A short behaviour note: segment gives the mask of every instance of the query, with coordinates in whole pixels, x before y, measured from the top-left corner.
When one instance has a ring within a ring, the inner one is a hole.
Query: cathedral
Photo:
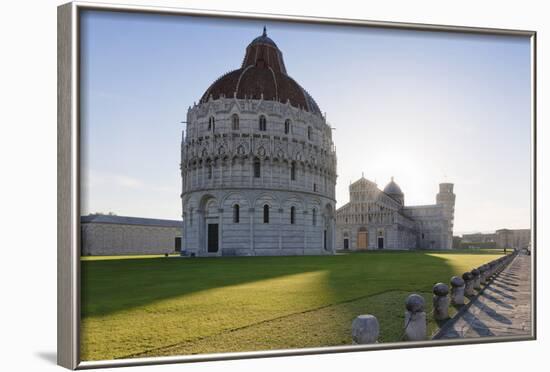
[[[337,226],[336,239],[336,248],[343,250],[376,250],[380,249],[399,250],[425,249],[430,250],[448,250],[452,248],[455,196],[452,183],[440,183],[435,205],[405,206],[404,195],[401,189],[393,179],[388,183],[384,190],[380,190],[375,183],[363,177],[349,186],[350,201],[336,211]]]
[[[219,256],[306,255],[334,254],[336,244],[335,195],[336,173],[336,157],[331,130],[317,104],[310,94],[288,75],[281,50],[265,31],[247,46],[241,67],[222,75],[208,87],[198,102],[188,109],[186,127],[181,144],[181,155],[183,242],[185,254],[196,256]]]

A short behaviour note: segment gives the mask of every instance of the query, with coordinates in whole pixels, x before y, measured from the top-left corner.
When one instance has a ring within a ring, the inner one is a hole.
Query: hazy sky
[[[456,196],[455,233],[530,227],[530,43],[527,37],[487,36],[368,28],[214,19],[192,17],[96,12],[89,11],[82,16],[82,213],[111,211],[120,215],[181,219],[179,160],[181,133],[187,110],[220,75],[240,67],[247,44],[261,33],[265,23],[268,33],[282,51],[288,72],[313,96],[333,128],[338,160],[337,207],[349,201],[348,185],[363,174],[383,188],[392,175],[404,191],[406,205],[434,204],[439,182],[454,182]]]

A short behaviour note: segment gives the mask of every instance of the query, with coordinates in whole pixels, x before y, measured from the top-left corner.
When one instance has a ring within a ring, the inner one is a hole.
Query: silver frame
[[[528,340],[536,340],[536,249],[537,245],[536,222],[537,181],[536,136],[537,125],[536,112],[536,31],[434,25],[336,18],[307,17],[303,16],[206,10],[169,7],[121,5],[76,1],[58,6],[58,153],[57,176],[58,187],[57,270],[58,275],[57,292],[57,361],[59,365],[71,369],[82,369],[222,360],[330,353],[334,353],[465,344],[473,344]],[[529,37],[531,42],[531,81],[532,85],[531,134],[531,220],[532,250],[531,309],[532,328],[531,335],[496,337],[485,337],[477,339],[431,340],[416,342],[401,342],[365,345],[356,345],[284,350],[173,356],[97,361],[80,361],[80,216],[79,131],[79,92],[80,86],[79,19],[81,10],[92,10],[202,16],[238,19],[255,19],[292,22],[400,29],[420,31],[431,31],[518,36]]]

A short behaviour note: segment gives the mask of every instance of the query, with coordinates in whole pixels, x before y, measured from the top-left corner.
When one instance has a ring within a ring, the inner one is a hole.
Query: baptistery
[[[199,100],[188,109],[186,128],[182,136],[181,155],[183,237],[183,254],[197,256],[315,255],[333,253],[335,249],[335,208],[336,156],[330,127],[316,102],[304,88],[288,75],[281,50],[265,31],[247,46],[242,66],[223,75],[209,86]]]

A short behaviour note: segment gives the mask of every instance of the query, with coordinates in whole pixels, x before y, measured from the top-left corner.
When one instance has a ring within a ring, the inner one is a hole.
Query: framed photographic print
[[[72,369],[461,344],[535,339],[536,179],[535,32],[354,20],[72,2],[58,7],[58,364]]]

